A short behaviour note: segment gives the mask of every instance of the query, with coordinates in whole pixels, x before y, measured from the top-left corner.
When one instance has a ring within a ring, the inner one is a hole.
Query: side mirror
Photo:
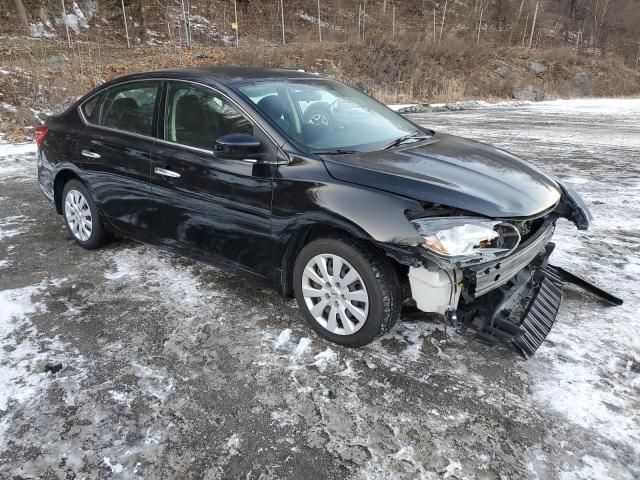
[[[214,153],[223,158],[240,159],[244,159],[248,157],[254,157],[261,152],[261,145],[260,141],[251,135],[244,133],[232,133],[221,136],[215,140],[213,149]]]

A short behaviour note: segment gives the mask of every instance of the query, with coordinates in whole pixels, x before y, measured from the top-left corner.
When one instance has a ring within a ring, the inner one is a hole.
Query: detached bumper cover
[[[549,266],[540,270],[542,278],[537,285],[536,291],[519,326],[521,333],[511,339],[515,347],[527,359],[534,354],[548,335],[555,321],[561,303],[563,282],[553,267]]]

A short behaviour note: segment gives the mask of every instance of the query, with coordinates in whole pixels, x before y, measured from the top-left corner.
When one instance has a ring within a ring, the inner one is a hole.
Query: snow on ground
[[[29,153],[35,153],[37,150],[37,146],[33,141],[28,143],[11,144],[5,143],[0,143],[0,156],[3,160],[3,164],[7,162],[6,157],[17,155],[21,155]]]
[[[415,114],[429,112],[447,112],[486,109],[493,109],[507,108],[512,109],[518,107],[523,107],[535,104],[530,101],[513,100],[494,102],[490,102],[478,100],[464,100],[447,103],[401,104],[388,104],[387,106],[391,109],[398,112],[408,114]]]
[[[588,202],[595,216],[595,221],[589,232],[579,233],[567,222],[561,222],[555,236],[558,247],[552,258],[558,264],[625,299],[622,307],[590,309],[580,291],[577,299],[570,298],[562,304],[561,318],[540,351],[527,366],[527,370],[537,379],[534,390],[536,397],[578,425],[594,428],[613,440],[627,440],[640,457],[640,375],[626,366],[640,358],[640,336],[635,333],[640,323],[636,314],[639,308],[637,286],[640,279],[640,230],[638,201],[640,197],[640,169],[637,156],[640,151],[640,99],[595,99],[591,100],[567,100],[532,104],[528,108],[492,114],[474,111],[450,117],[445,114],[433,118],[431,126],[495,144],[534,160],[579,191]],[[510,119],[508,136],[499,126],[506,117]],[[478,126],[480,119],[489,122],[488,126]]]
[[[445,328],[439,318],[408,313],[392,331],[370,346],[356,350],[340,348],[317,337],[301,319],[295,303],[256,283],[123,239],[95,252],[77,248],[36,186],[33,147],[0,147],[0,232],[14,231],[0,240],[0,477],[177,478],[303,478],[312,470],[318,478],[529,478],[552,479],[604,478],[631,479],[640,477],[640,357],[637,283],[640,279],[640,208],[640,101],[599,101],[546,102],[533,105],[418,114],[411,118],[435,129],[468,136],[512,150],[554,173],[582,193],[597,217],[591,231],[579,232],[565,221],[558,225],[554,261],[625,298],[623,307],[606,307],[578,289],[569,287],[555,327],[535,358],[525,362],[505,348],[488,348],[476,343],[468,332]]]

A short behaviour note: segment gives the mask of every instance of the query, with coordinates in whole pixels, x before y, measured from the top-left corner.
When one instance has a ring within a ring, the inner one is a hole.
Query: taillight
[[[48,127],[45,125],[42,124],[35,126],[34,130],[35,134],[35,140],[37,144],[38,148],[41,148],[45,137],[48,131]]]

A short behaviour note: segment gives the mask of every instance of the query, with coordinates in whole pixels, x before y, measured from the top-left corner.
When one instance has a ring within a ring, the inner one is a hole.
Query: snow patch
[[[108,467],[111,471],[112,472],[117,474],[122,472],[125,468],[119,463],[117,463],[113,464],[110,459],[109,457],[104,457],[103,460],[104,465]]]
[[[274,410],[271,414],[272,423],[276,424],[278,427],[283,428],[289,427],[298,423],[298,418],[289,411],[281,410]]]
[[[17,108],[14,106],[10,104],[3,102],[0,105],[2,108],[10,112],[15,113],[17,112]]]
[[[42,22],[36,22],[38,23],[33,23],[29,25],[31,37],[36,38],[55,38],[56,36],[55,32],[50,31]]]
[[[224,465],[228,463],[231,457],[235,456],[240,455],[240,451],[239,451],[241,443],[241,436],[237,433],[233,433],[227,440],[222,448],[227,452],[221,463]]]
[[[136,364],[132,364],[135,375],[139,378],[138,382],[142,390],[147,394],[156,398],[161,402],[165,402],[174,387],[174,380],[167,374],[166,370],[154,368],[144,365]]]
[[[20,143],[16,144],[0,143],[0,157],[5,157],[17,155],[22,155],[37,152],[37,146],[35,142],[30,142],[28,143]]]
[[[337,354],[330,348],[328,347],[323,351],[314,356],[315,361],[312,365],[316,366],[320,372],[324,372],[327,369],[329,365],[335,363],[337,358]]]
[[[295,15],[295,17],[302,21],[318,25],[318,18],[315,16],[307,14],[303,10],[299,10]],[[331,24],[325,21],[320,20],[320,27],[324,29],[329,29],[336,32],[344,32],[344,28],[340,26]]]
[[[294,351],[294,356],[298,357],[303,355],[307,350],[312,342],[310,338],[306,337],[302,337],[299,341],[299,342]]]
[[[29,230],[25,227],[26,218],[22,215],[17,216],[12,216],[4,218],[0,223],[0,240],[2,240],[16,236],[24,233]]]
[[[40,392],[44,391],[53,379],[51,374],[47,372],[46,366],[61,352],[68,349],[55,338],[40,339],[36,328],[30,320],[30,316],[46,311],[45,305],[36,298],[52,283],[48,282],[20,288],[0,291],[0,363],[0,412],[7,412],[0,425],[0,449],[4,447],[5,432],[10,428],[12,407],[15,404],[26,404],[39,397]]]
[[[291,329],[287,328],[281,332],[275,342],[275,347],[276,349],[281,348],[285,346],[289,343],[292,331]]]

